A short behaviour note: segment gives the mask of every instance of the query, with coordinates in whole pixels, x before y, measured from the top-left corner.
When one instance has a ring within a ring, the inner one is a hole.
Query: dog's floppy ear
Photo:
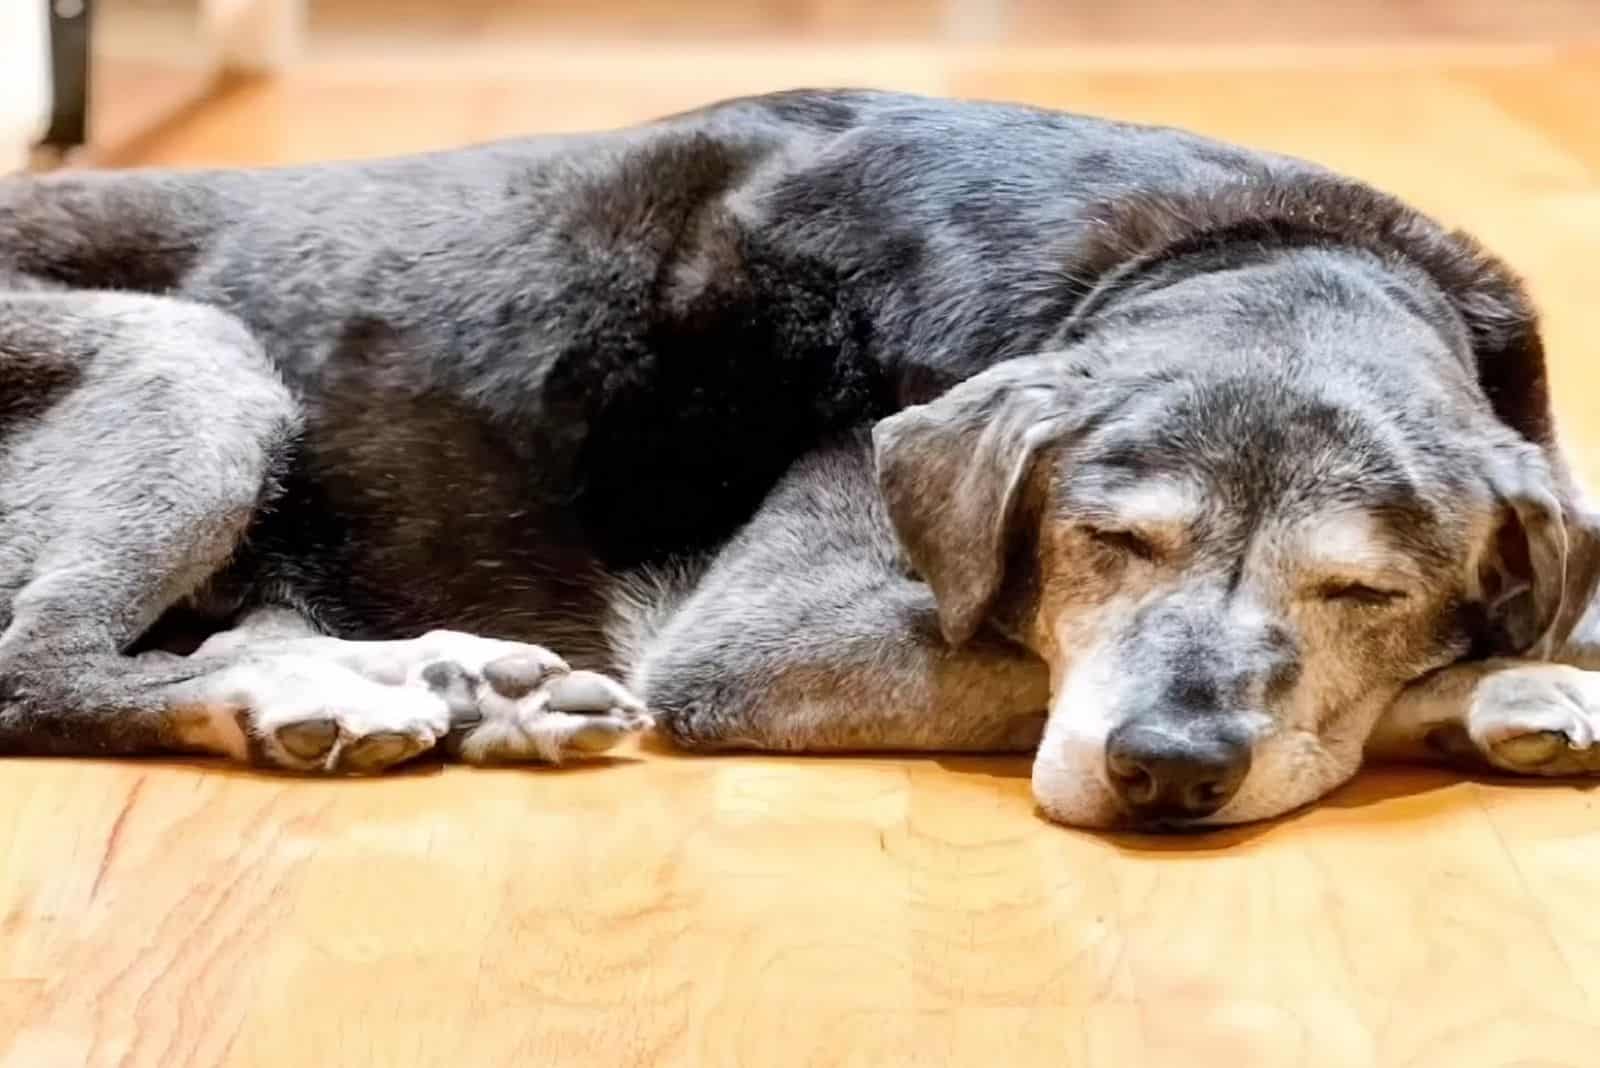
[[[976,633],[1001,586],[1007,547],[1017,502],[1038,449],[1064,432],[1069,375],[1060,356],[1036,356],[1008,361],[960,384],[932,402],[907,409],[878,423],[873,431],[878,483],[895,531],[914,568],[934,591],[943,636],[953,645],[961,645]]]
[[[1463,233],[1446,234],[1429,221],[1411,213],[1393,232],[1406,239],[1400,244],[1430,272],[1460,316],[1475,360],[1478,381],[1498,420],[1520,438],[1515,448],[1495,457],[1501,469],[1490,472],[1502,508],[1498,529],[1477,569],[1480,587],[1490,611],[1490,643],[1493,653],[1548,658],[1560,652],[1587,613],[1600,586],[1600,521],[1563,465],[1557,446],[1546,365],[1536,310],[1519,278],[1504,264]]]
[[[1538,448],[1520,445],[1515,457],[1505,459],[1490,476],[1501,506],[1496,528],[1477,567],[1479,588],[1488,609],[1493,653],[1547,659],[1557,654],[1588,608],[1600,583],[1600,518],[1566,492]]]

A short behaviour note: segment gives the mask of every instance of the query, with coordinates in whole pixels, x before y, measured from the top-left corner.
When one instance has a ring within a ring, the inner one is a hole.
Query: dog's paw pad
[[[335,665],[285,660],[261,665],[252,681],[258,697],[237,717],[258,763],[294,771],[373,774],[413,758],[432,748],[450,727],[450,706],[433,693],[373,682]]]
[[[640,727],[625,719],[602,718],[591,722],[584,722],[565,739],[564,748],[577,753],[600,753],[611,749]]]
[[[413,758],[432,747],[434,740],[431,736],[398,732],[379,732],[353,740],[341,750],[338,764],[340,769],[358,774],[368,774],[378,772]]]
[[[1544,730],[1501,738],[1493,743],[1494,754],[1503,762],[1522,767],[1541,767],[1550,763],[1571,747],[1571,741],[1564,732],[1549,730]]]
[[[321,761],[339,740],[339,728],[337,722],[330,718],[316,718],[287,723],[275,729],[274,736],[279,746],[292,757],[300,761]]]

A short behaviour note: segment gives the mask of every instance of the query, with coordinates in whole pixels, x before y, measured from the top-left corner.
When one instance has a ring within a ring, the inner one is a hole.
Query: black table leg
[[[50,124],[41,144],[65,152],[84,145],[87,140],[87,120],[89,90],[91,0],[50,0],[50,34],[53,77],[53,104]]]

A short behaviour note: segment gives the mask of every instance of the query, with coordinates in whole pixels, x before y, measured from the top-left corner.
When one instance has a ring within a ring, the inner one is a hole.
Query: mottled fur
[[[614,133],[522,140],[403,159],[251,171],[156,171],[0,179],[0,752],[65,753],[203,749],[303,769],[374,770],[441,744],[476,760],[593,751],[644,723],[633,697],[557,666],[533,644],[630,678],[670,736],[693,748],[883,749],[1040,749],[1035,780],[1044,810],[1070,823],[1117,823],[1131,804],[1105,756],[1124,726],[1157,722],[1185,760],[1236,735],[1256,766],[1205,818],[1257,818],[1314,798],[1352,772],[1383,708],[1405,695],[1378,735],[1387,751],[1413,753],[1444,723],[1471,732],[1476,688],[1418,679],[1461,658],[1552,653],[1573,631],[1595,584],[1591,528],[1555,447],[1535,315],[1514,277],[1474,243],[1361,184],[1294,161],[1181,133],[1021,107],[862,92],[802,92],[739,100]],[[1201,507],[1182,518],[1129,520],[1122,489],[1166,480]],[[1351,558],[1316,561],[1305,531],[1340,516]],[[1501,716],[1467,748],[1520,771],[1494,747],[1518,735]],[[318,637],[264,637],[287,610]],[[1381,626],[1346,611],[1363,598],[1390,599]]]

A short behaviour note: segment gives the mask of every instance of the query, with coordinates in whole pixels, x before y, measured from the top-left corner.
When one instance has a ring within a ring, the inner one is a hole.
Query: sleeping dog
[[[795,92],[733,101],[616,133],[523,140],[401,159],[270,170],[70,174],[0,182],[0,754],[201,752],[300,772],[373,773],[431,752],[473,762],[550,761],[603,751],[651,724],[688,749],[1035,751],[1033,789],[1045,815],[1087,827],[1212,825],[1271,817],[1321,797],[1371,756],[1444,759],[1531,775],[1600,772],[1600,676],[1582,669],[1597,567],[1596,526],[1556,448],[1535,312],[1513,274],[1475,244],[1372,188],[1305,163],[1180,133],[1023,107],[861,92]]]

